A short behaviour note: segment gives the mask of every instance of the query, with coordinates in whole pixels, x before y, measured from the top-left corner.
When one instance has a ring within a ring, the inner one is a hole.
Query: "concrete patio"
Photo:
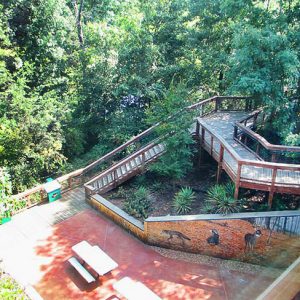
[[[266,276],[261,273],[232,270],[226,267],[184,261],[163,256],[149,246],[144,244],[115,224],[89,207],[84,200],[84,193],[82,189],[76,189],[64,194],[63,199],[34,207],[15,216],[11,222],[0,226],[0,256],[4,270],[10,274],[21,284],[25,287],[33,286],[43,299],[124,299],[113,289],[112,284],[124,277],[128,276],[143,283],[163,299],[255,299],[275,278],[278,274]],[[71,247],[82,240],[86,240],[93,245],[98,245],[119,264],[118,268],[91,284],[87,284],[67,261],[72,254]]]

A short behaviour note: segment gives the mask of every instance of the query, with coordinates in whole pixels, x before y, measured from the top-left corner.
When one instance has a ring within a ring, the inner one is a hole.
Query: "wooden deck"
[[[238,188],[243,187],[253,189],[268,191],[271,193],[271,202],[274,192],[300,194],[300,165],[294,165],[282,164],[274,162],[267,162],[263,161],[254,153],[245,147],[234,138],[234,123],[248,116],[246,112],[227,112],[217,112],[197,119],[196,134],[199,138],[201,145],[219,164],[218,179],[220,174],[221,170],[225,170],[235,183],[236,187],[236,198],[238,195]],[[247,125],[251,128],[251,122]]]
[[[258,158],[252,153],[244,147],[239,143],[235,141],[233,137],[233,133],[234,123],[240,120],[249,114],[246,112],[218,112],[211,115],[209,115],[203,118],[199,118],[200,121],[208,127],[213,135],[217,136],[221,136],[232,148],[241,158],[245,159],[254,160],[258,161]],[[208,143],[210,143],[210,137],[206,136],[205,138]],[[220,147],[220,143],[215,144],[215,148]]]

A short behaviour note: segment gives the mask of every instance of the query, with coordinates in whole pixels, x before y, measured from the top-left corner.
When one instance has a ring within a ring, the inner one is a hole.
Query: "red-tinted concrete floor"
[[[112,284],[123,277],[128,276],[134,280],[141,281],[163,299],[248,299],[255,299],[257,295],[266,288],[273,279],[255,276],[239,272],[227,270],[200,264],[196,264],[165,258],[109,220],[90,210],[86,210],[54,226],[52,233],[44,240],[40,240],[35,248],[36,256],[45,258],[46,264],[40,265],[41,279],[34,286],[45,300],[66,299],[115,299],[123,299],[113,289]],[[72,255],[71,246],[85,239],[92,245],[98,245],[118,263],[119,267],[101,278],[95,283],[87,284],[76,271],[66,260]]]

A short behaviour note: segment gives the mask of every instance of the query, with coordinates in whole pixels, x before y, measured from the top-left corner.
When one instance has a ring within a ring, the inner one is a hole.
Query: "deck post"
[[[277,158],[276,160],[276,153],[272,153],[271,160],[272,162],[276,162]]]
[[[44,191],[42,190],[40,190],[40,200],[42,203],[44,196]]]
[[[68,188],[71,189],[72,187],[72,177],[71,177],[69,178],[68,178],[67,182],[68,180]]]
[[[198,165],[199,167],[201,163],[200,160],[202,150],[201,148],[200,133],[200,124],[198,120],[197,119],[196,126],[196,140],[197,144],[198,156]]]
[[[141,168],[143,173],[145,169],[145,152],[143,152],[142,155],[142,167]]]
[[[199,139],[200,131],[200,125],[198,120],[197,119],[196,126],[196,131],[195,131],[197,139]]]
[[[237,138],[238,134],[238,128],[236,124],[234,126],[234,138]]]
[[[118,178],[117,169],[115,169],[113,173],[114,184],[113,182],[114,187],[117,187],[118,182]]]
[[[271,209],[272,208],[272,204],[274,193],[274,187],[277,174],[277,168],[274,168],[272,172],[272,178],[271,185],[268,198],[268,209]]]
[[[219,109],[220,99],[217,97],[215,100],[215,111],[216,113]]]
[[[238,166],[236,179],[235,186],[234,199],[238,199],[239,192],[240,180],[241,174],[241,170],[242,166],[240,162],[238,162]]]
[[[217,178],[217,184],[219,184],[220,179],[221,175],[223,162],[224,148],[222,144],[220,146],[219,159],[218,163]]]
[[[259,155],[260,145],[260,144],[261,143],[257,142],[256,150],[256,154]]]
[[[274,191],[270,191],[268,197],[268,209],[269,211],[272,207],[272,203],[274,194]]]
[[[202,159],[202,155],[204,142],[205,134],[205,130],[203,126],[201,126],[201,132],[200,145],[199,154],[199,158],[198,162],[199,166],[200,166]]]

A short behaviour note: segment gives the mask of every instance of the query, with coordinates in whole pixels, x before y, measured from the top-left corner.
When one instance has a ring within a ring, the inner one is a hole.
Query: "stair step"
[[[128,162],[127,164],[126,162],[126,166],[127,172],[130,172],[132,169],[130,163]]]
[[[154,151],[152,147],[150,150],[149,148],[149,151],[152,159],[153,155],[154,157],[156,153]]]
[[[106,186],[108,182],[107,176],[104,176],[103,179],[103,186]]]
[[[108,176],[108,183],[111,183],[113,180],[113,173],[109,173]]]
[[[133,159],[130,161],[131,169],[134,169],[136,166],[135,160]]]

